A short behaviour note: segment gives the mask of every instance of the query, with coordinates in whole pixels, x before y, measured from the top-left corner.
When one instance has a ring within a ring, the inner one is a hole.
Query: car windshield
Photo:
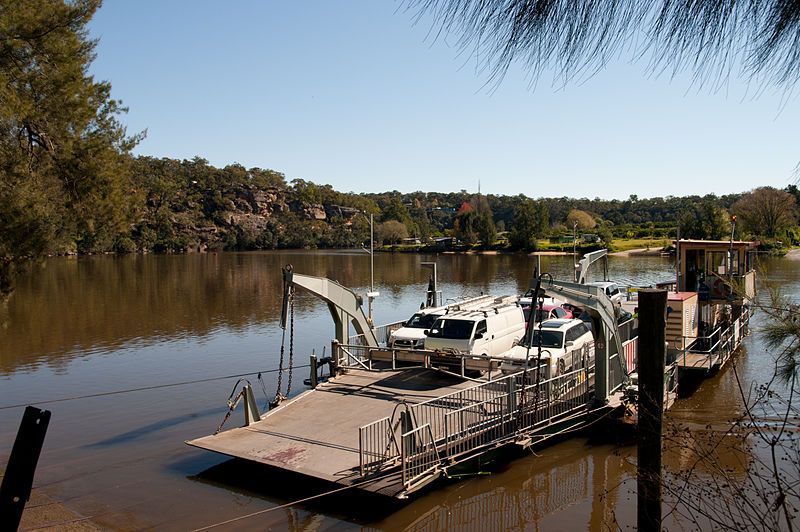
[[[541,342],[541,347],[546,348],[561,348],[563,345],[563,333],[559,331],[547,330],[541,330],[536,329],[533,333],[531,347],[539,347]],[[523,342],[523,345],[527,347],[527,344]]]
[[[470,339],[475,322],[470,320],[447,319],[441,318],[434,323],[428,335],[431,337],[451,339]]]
[[[432,314],[415,313],[405,324],[405,327],[413,328],[417,328],[428,329],[432,326],[436,319],[438,315]]]
[[[543,321],[543,317],[548,320],[549,316],[549,311],[541,309],[542,308],[537,308],[535,322]],[[523,307],[523,313],[525,321],[529,321],[531,313],[531,306]]]

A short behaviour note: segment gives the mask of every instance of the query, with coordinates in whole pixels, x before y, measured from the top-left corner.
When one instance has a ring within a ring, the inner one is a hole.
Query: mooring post
[[[318,369],[317,368],[317,360],[316,356],[312,354],[310,357],[310,385],[312,389],[316,388],[318,383],[317,380]]]
[[[665,323],[667,294],[665,290],[646,289],[639,292],[639,336],[638,343],[639,387],[637,499],[637,523],[639,531],[658,531],[661,527],[661,457],[665,362]]]
[[[3,480],[0,486],[0,530],[17,530],[26,503],[29,499],[33,483],[33,479],[51,415],[50,411],[28,406],[25,410],[11,453]]]
[[[341,355],[339,347],[339,342],[336,340],[332,340],[331,345],[331,359],[329,365],[330,378],[333,378],[337,376],[338,369],[340,366],[340,362],[339,358]]]

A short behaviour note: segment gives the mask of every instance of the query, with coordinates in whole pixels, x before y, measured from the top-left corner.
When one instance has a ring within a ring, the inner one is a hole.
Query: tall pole
[[[368,320],[370,327],[374,327],[373,316],[373,300],[381,294],[375,291],[374,282],[374,233],[373,214],[370,214],[369,218],[370,230],[370,247],[368,251],[370,256],[370,289],[367,294],[368,302]],[[362,249],[366,250],[362,243]],[[362,213],[366,217],[366,213]]]
[[[639,292],[639,337],[638,341],[639,389],[639,414],[637,462],[637,524],[639,532],[660,531],[662,515],[661,506],[661,454],[665,364],[665,321],[667,298],[667,292],[663,290],[646,289]]]
[[[575,221],[573,227],[573,259],[574,281],[578,282],[577,273],[577,269],[574,267],[577,263],[576,245],[577,239],[576,237],[577,221]]]
[[[374,214],[370,213],[369,221],[370,225],[370,248],[369,252],[370,256],[370,290],[368,294],[368,320],[371,328],[374,326],[373,317],[373,305],[372,305],[374,297],[374,238],[373,215]]]
[[[374,292],[374,234],[373,219],[373,215],[374,214],[370,213],[370,257],[371,261],[370,268],[371,275],[370,292]],[[371,308],[370,304],[370,320],[372,319]]]

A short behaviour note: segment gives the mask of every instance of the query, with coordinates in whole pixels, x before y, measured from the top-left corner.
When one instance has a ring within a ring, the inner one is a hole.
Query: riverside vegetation
[[[288,180],[281,172],[232,164],[218,169],[199,157],[189,160],[135,156],[131,152],[145,133],[128,134],[119,117],[127,110],[111,96],[111,84],[95,80],[87,71],[94,57],[94,42],[88,38],[87,24],[100,5],[99,0],[32,0],[25,2],[0,1],[0,233],[0,294],[10,292],[15,272],[32,259],[54,254],[154,252],[165,253],[227,249],[332,248],[361,246],[369,240],[368,214],[374,215],[377,242],[386,245],[399,244],[410,237],[424,245],[436,237],[449,237],[461,246],[516,250],[537,250],[545,237],[571,250],[573,232],[593,235],[594,245],[611,246],[614,239],[645,238],[652,242],[669,241],[679,226],[682,237],[725,238],[731,235],[731,214],[739,215],[736,237],[759,237],[778,246],[800,242],[795,209],[800,195],[795,185],[779,190],[765,186],[742,194],[612,200],[559,198],[535,199],[537,183],[531,183],[530,193],[513,196],[426,192],[345,193],[301,179]]]

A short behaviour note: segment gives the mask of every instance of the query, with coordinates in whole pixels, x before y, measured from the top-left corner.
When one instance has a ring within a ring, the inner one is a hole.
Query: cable
[[[0,410],[12,409],[30,405],[49,404],[76,400],[114,395],[165,388],[222,380],[233,378],[238,378],[250,375],[255,375],[259,373],[274,373],[280,371],[279,369],[273,369],[269,370],[255,371],[245,373],[187,381],[135,388],[76,396],[40,401],[28,402],[19,404],[0,406]],[[306,368],[311,366],[307,364],[297,368]]]
[[[216,523],[192,530],[192,532],[200,532],[228,524],[273,511],[309,501],[315,499],[373,482],[393,475],[391,474],[381,476],[338,488],[325,492],[280,505],[233,518],[228,520]]]

